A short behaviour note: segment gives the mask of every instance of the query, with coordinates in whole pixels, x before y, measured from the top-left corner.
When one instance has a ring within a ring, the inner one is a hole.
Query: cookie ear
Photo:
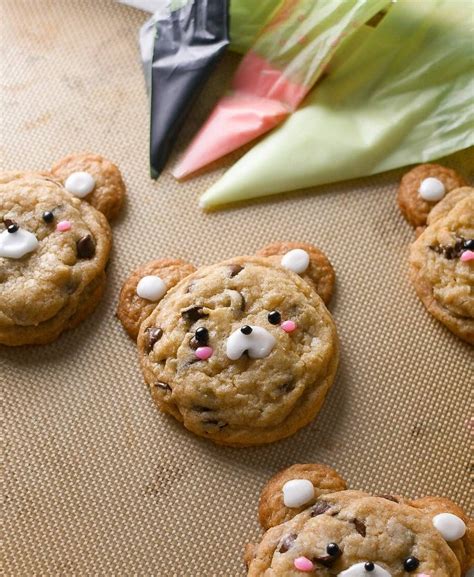
[[[58,161],[51,169],[51,174],[55,179],[59,180],[70,193],[85,200],[102,213],[110,220],[117,216],[123,203],[125,192],[125,186],[120,171],[117,166],[107,159],[99,155],[88,153],[83,154],[72,154]]]
[[[324,253],[317,248],[307,243],[287,242],[270,244],[266,246],[257,253],[258,256],[269,258],[273,264],[288,268],[299,274],[309,284],[313,287],[326,304],[330,302],[334,289],[335,275],[333,267]]]
[[[136,269],[125,282],[122,288],[117,309],[117,316],[130,337],[136,340],[141,324],[152,312],[166,292],[196,270],[194,266],[181,260],[162,259],[149,262]]]
[[[406,220],[416,228],[425,226],[429,215],[431,211],[447,194],[453,190],[467,185],[465,179],[454,170],[437,164],[423,164],[414,168],[404,175],[401,181],[398,193],[398,202],[400,209]]]
[[[411,506],[422,510],[431,518],[433,525],[448,543],[456,555],[461,565],[465,571],[474,565],[474,522],[468,518],[462,508],[449,499],[438,497],[431,497],[430,496],[408,502]]]
[[[265,486],[260,496],[259,509],[259,519],[264,531],[289,520],[316,502],[322,495],[342,491],[347,488],[345,482],[334,469],[320,464],[296,464],[276,474]]]

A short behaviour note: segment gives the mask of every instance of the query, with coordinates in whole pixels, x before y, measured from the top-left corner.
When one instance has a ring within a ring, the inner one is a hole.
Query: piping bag
[[[243,59],[233,79],[232,92],[221,99],[173,171],[175,177],[182,178],[262,135],[281,123],[285,117],[296,109],[324,71],[341,41],[352,34],[367,21],[389,4],[391,0],[284,0],[251,49]]]
[[[151,103],[152,109],[150,129],[150,168],[152,177],[157,178],[165,165],[177,135],[194,100],[229,42],[228,29],[228,0],[174,0],[167,3],[167,7],[156,13],[154,18],[156,30],[151,69]]]
[[[299,110],[247,153],[214,185],[201,198],[201,207],[209,207],[374,174],[410,164],[429,161],[474,145],[474,108],[472,104],[474,85],[472,0],[432,0],[426,3],[415,0],[397,0],[375,28],[364,26],[344,42],[331,63],[327,75],[309,95]]]

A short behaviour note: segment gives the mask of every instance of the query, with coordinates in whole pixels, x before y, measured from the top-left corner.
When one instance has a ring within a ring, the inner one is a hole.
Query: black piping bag
[[[152,178],[158,178],[164,167],[191,105],[229,43],[228,22],[229,24],[228,10],[229,0],[181,0],[176,3],[180,8],[172,8],[157,20],[151,75],[151,123],[150,146],[150,168]]]

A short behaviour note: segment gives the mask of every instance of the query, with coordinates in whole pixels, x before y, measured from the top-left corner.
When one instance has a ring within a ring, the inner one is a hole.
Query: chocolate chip
[[[445,251],[445,258],[449,260],[451,260],[454,258],[455,254],[455,247],[453,247],[449,246],[451,247],[446,247],[444,253]]]
[[[208,412],[212,412],[210,411],[214,410],[208,407],[199,405],[196,405],[192,407],[193,410],[200,413]]]
[[[452,260],[456,258],[459,258],[464,250],[467,250],[466,245],[468,243],[472,243],[474,246],[474,241],[467,240],[463,238],[458,238],[454,244],[450,246],[434,245],[430,245],[430,249],[439,254],[443,256],[448,260]]]
[[[149,353],[153,348],[155,343],[159,341],[162,337],[163,335],[163,331],[161,328],[157,327],[151,327],[147,329],[146,329],[148,340],[147,347]]]
[[[331,507],[331,505],[324,501],[318,501],[313,507],[311,513],[311,517],[314,517],[322,514],[329,510]]]
[[[166,391],[170,391],[172,390],[170,386],[166,383],[158,381],[154,383],[156,387]]]
[[[87,234],[78,240],[76,244],[77,254],[78,258],[83,259],[90,259],[94,257],[96,252],[96,248],[95,243],[91,235]]]
[[[225,422],[220,420],[214,419],[208,419],[203,421],[203,425],[206,426],[215,426],[221,429],[227,426],[229,424]]]
[[[280,390],[282,394],[288,394],[294,390],[296,385],[297,384],[293,381],[290,381],[280,386],[279,389]]]
[[[205,318],[209,316],[208,314],[203,312],[203,307],[198,306],[194,306],[181,311],[181,316],[189,322],[193,323],[200,319]]]
[[[242,271],[244,267],[238,264],[232,264],[234,265],[230,265],[230,278],[232,278],[236,276]]]
[[[366,525],[361,521],[356,518],[351,522],[353,522],[357,531],[361,536],[365,537],[366,535]]]
[[[297,534],[288,534],[283,540],[278,550],[279,553],[285,553],[292,547],[294,543],[297,538]]]
[[[377,497],[385,499],[393,502],[398,503],[398,499],[396,497],[389,495],[383,494],[379,494],[381,495],[377,495]]]

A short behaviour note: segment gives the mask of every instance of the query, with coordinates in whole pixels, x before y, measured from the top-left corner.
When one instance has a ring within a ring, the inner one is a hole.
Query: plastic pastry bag
[[[151,114],[150,137],[150,160],[152,177],[158,177],[166,162],[178,132],[182,125],[193,99],[200,90],[228,43],[228,0],[174,0],[169,3],[169,9],[155,13],[156,28],[151,75]]]
[[[232,92],[219,101],[208,120],[196,136],[173,173],[178,178],[184,177],[260,136],[276,126],[290,113],[295,110],[323,72],[343,38],[348,37],[383,8],[389,4],[389,0],[285,0],[242,61],[233,79]]]
[[[230,49],[244,54],[252,45],[256,37],[261,30],[284,0],[231,0],[230,5],[230,38],[231,40]],[[152,13],[160,11],[169,4],[169,0],[117,0],[121,3]],[[142,41],[146,44],[150,42],[149,35],[154,36],[154,20],[152,17],[142,28],[140,34],[140,42],[142,53],[144,49],[142,45]]]
[[[201,199],[202,207],[208,207],[363,176],[418,162],[426,162],[473,145],[474,109],[472,99],[474,92],[472,46],[473,21],[471,0],[398,0],[376,28],[364,27],[342,45],[330,67],[328,75],[308,97],[303,106],[282,125],[240,159]]]
[[[247,52],[253,44],[257,36],[273,15],[278,8],[285,0],[230,0],[230,49],[243,54]]]

